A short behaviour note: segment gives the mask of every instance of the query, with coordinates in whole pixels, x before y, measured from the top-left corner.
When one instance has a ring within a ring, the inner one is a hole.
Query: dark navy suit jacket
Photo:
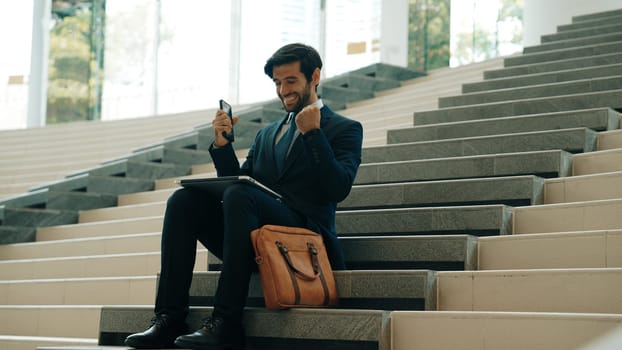
[[[277,173],[274,156],[274,142],[280,127],[285,119],[274,122],[259,131],[244,163],[241,167],[231,144],[221,148],[210,150],[219,176],[236,175],[249,175],[281,194],[284,202],[307,218],[307,228],[322,234],[333,270],[345,269],[344,257],[335,231],[335,214],[337,203],[345,199],[351,190],[361,160],[362,128],[360,123],[337,114],[324,105],[321,109],[321,129],[310,131],[296,138],[281,174]]]

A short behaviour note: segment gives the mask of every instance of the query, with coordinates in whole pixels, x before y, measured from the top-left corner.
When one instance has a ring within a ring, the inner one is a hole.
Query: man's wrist
[[[220,147],[216,142],[215,140],[214,142],[212,142],[211,148],[214,149],[219,149],[224,148],[230,143],[225,143],[224,145],[220,145]]]
[[[314,128],[309,130],[308,130],[304,132],[301,131],[301,134],[304,135],[314,135],[312,134],[316,133],[321,129],[319,128]]]

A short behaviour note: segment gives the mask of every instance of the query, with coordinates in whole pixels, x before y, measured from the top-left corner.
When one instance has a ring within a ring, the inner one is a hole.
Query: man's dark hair
[[[273,67],[300,61],[300,70],[305,76],[308,82],[312,82],[312,74],[316,68],[322,69],[322,61],[318,52],[313,47],[299,43],[292,43],[284,46],[277,50],[267,61],[264,67],[264,73],[273,79]]]

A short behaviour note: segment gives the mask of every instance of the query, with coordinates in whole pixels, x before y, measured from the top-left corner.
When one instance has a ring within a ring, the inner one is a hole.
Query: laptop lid
[[[270,194],[279,200],[282,196],[268,187],[264,185],[252,177],[244,175],[238,176],[226,176],[210,178],[195,178],[183,179],[176,181],[179,184],[184,187],[190,187],[199,188],[217,197],[221,198],[226,188],[232,184],[240,182],[250,184]]]

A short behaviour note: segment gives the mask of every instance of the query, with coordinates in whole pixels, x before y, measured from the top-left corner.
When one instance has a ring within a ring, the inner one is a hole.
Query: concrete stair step
[[[154,186],[153,180],[147,179],[131,178],[111,176],[100,176],[87,174],[83,174],[68,178],[53,183],[43,184],[32,188],[33,191],[45,189],[58,192],[77,191],[116,195],[126,193],[152,190]]]
[[[597,200],[614,199],[622,198],[622,171],[616,172],[585,175],[552,179],[546,179],[544,189],[544,203],[549,204]]]
[[[402,236],[376,236],[340,237],[340,241],[343,248],[347,268],[353,270],[394,270],[417,269],[444,270],[474,270],[476,265],[476,238],[469,235],[428,235],[410,236],[404,235]],[[221,260],[209,252],[208,263],[208,271],[221,271]]]
[[[77,155],[92,152],[111,152],[115,154],[121,154],[135,147],[139,147],[144,144],[154,142],[168,136],[187,131],[191,126],[191,120],[180,121],[176,119],[177,125],[171,125],[171,123],[162,124],[157,122],[157,117],[149,117],[150,125],[139,124],[132,127],[108,127],[117,121],[104,121],[90,122],[90,127],[79,127],[63,125],[51,128],[51,124],[37,132],[17,130],[4,131],[3,136],[3,148],[6,147],[7,155],[14,155],[21,151],[26,160],[44,154],[54,155],[56,151],[63,149],[73,149]],[[25,144],[18,142],[28,140]],[[69,133],[73,137],[66,137]],[[127,137],[128,133],[134,137]],[[138,122],[144,123],[144,120]]]
[[[454,68],[443,68],[430,71],[427,76],[403,82],[401,87],[396,89],[377,92],[375,98],[349,104],[347,109],[341,112],[345,115],[360,121],[365,132],[364,139],[364,145],[377,145],[386,143],[386,129],[412,125],[412,112],[420,110],[429,110],[437,107],[438,97],[448,95],[459,94],[461,83],[477,81],[481,80],[482,69],[499,68],[502,64],[502,58],[495,59]],[[412,96],[418,96],[416,100],[412,100]]]
[[[214,134],[211,123],[195,126],[193,130],[166,138],[161,141],[135,149],[133,153],[139,153],[146,150],[152,149],[155,147],[162,147],[166,150],[183,149],[208,151],[214,137]],[[252,140],[259,129],[266,125],[260,122],[248,120],[242,111],[238,116],[240,118],[236,126],[236,143],[248,144],[249,139]]]
[[[35,240],[36,232],[36,227],[12,226],[4,224],[0,226],[0,248],[1,246],[19,242],[32,242]]]
[[[564,72],[571,70],[587,68],[594,68],[600,66],[607,66],[622,63],[622,53],[616,52],[612,53],[606,53],[576,58],[562,58],[556,61],[531,64],[492,69],[483,72],[484,80],[506,78],[520,78],[527,75],[551,73]]]
[[[399,271],[377,270],[363,270],[357,271],[346,270],[334,272],[340,304],[336,307],[341,309],[410,310],[426,310],[435,309],[436,303],[435,272],[427,270],[403,270]],[[190,294],[190,304],[197,306],[212,306],[220,272],[215,272],[194,273]],[[263,294],[259,274],[252,274],[247,302],[247,306],[264,307]]]
[[[535,206],[514,208],[513,213],[513,233],[518,234],[575,231],[598,230],[609,230],[622,228],[622,218],[619,214],[622,209],[622,199],[611,199],[609,200],[601,200],[569,203],[541,205]]]
[[[104,159],[121,155],[133,146],[122,147],[123,145],[116,146],[98,143],[93,140],[93,145],[91,150],[88,145],[86,149],[79,149],[80,145],[74,146],[57,146],[50,144],[48,149],[41,148],[36,150],[36,153],[26,152],[20,154],[18,149],[10,153],[0,161],[0,165],[10,168],[17,167],[21,164],[28,163],[46,163],[53,162],[62,163],[68,161],[74,162],[79,161],[85,162],[92,158],[100,159]],[[62,152],[67,149],[72,149],[71,156]],[[72,150],[77,147],[75,154]],[[135,141],[130,144],[135,146]],[[92,141],[90,140],[84,142]]]
[[[544,182],[539,176],[520,176],[450,180],[363,185],[355,185],[346,199],[338,205],[338,210],[346,210],[372,208],[413,207],[482,204],[529,205],[542,204],[542,194]],[[101,209],[81,212],[79,223],[126,219],[139,217],[165,215],[166,202],[153,202],[150,203]]]
[[[549,72],[529,74],[504,78],[488,79],[483,81],[464,84],[462,86],[462,93],[471,93],[513,88],[572,81],[584,79],[613,76],[622,74],[622,64],[613,64],[590,67],[572,69]]]
[[[58,225],[63,225],[76,223],[78,219],[78,215],[77,211],[60,210],[52,209],[41,209],[19,208],[8,208],[0,207],[0,222],[4,225],[11,226],[34,227],[42,227]]]
[[[573,58],[587,57],[596,55],[614,53],[618,53],[622,51],[622,40],[604,43],[599,43],[577,47],[561,49],[538,53],[532,53],[509,57],[504,60],[504,66],[508,67],[555,61]]]
[[[622,148],[617,149],[612,149],[608,150],[591,152],[582,154],[576,154],[572,156],[572,174],[577,175],[583,175],[622,171]]]
[[[146,217],[100,222],[44,227],[38,228],[36,233],[37,241],[45,241],[67,239],[113,236],[146,233],[161,232],[163,216]]]
[[[151,276],[157,274],[160,270],[160,251],[156,252],[133,253],[105,255],[41,258],[0,261],[0,265],[3,269],[0,274],[2,280],[78,278],[145,276]],[[207,250],[198,248],[195,266],[197,270],[203,271],[207,270]]]
[[[158,201],[156,202],[152,202],[140,204],[121,206],[92,210],[84,211],[80,213],[79,223],[90,223],[115,220],[120,220],[144,217],[163,216],[166,208],[166,201]]]
[[[583,19],[578,21],[574,21],[569,24],[557,25],[557,31],[560,32],[590,28],[599,27],[619,23],[622,19],[622,14],[611,12],[605,16],[599,18]]]
[[[512,215],[510,208],[503,205],[487,205],[483,206],[467,206],[419,208],[386,209],[342,211],[337,214],[336,230],[340,236],[378,235],[404,235],[433,234],[469,234],[477,236],[498,235],[511,234],[510,219]]]
[[[471,137],[432,141],[415,142],[364,148],[362,154],[362,163],[414,160],[480,155],[551,150],[562,150],[574,153],[590,152],[596,149],[596,132],[586,128],[566,129],[541,131]]]
[[[531,174],[547,177],[570,176],[571,172],[570,162],[572,155],[563,151],[542,151],[471,156],[424,160],[361,164],[354,184],[392,183],[397,182],[467,178],[522,175]],[[178,186],[161,190],[119,195],[118,200],[119,207],[124,206],[166,201]],[[86,217],[90,215],[91,211],[83,211],[80,219],[87,221]],[[93,214],[100,211],[94,209]],[[102,209],[106,211],[115,209]]]
[[[586,268],[582,269],[549,269],[503,270],[450,272],[437,272],[438,311],[496,311],[597,313],[622,314],[622,300],[618,292],[622,286],[622,268]]]
[[[376,269],[390,269],[394,270],[409,269],[456,270],[471,270],[476,268],[476,238],[468,235],[431,235],[405,236],[387,236],[339,237],[343,248],[347,268],[356,270]]]
[[[138,140],[139,144],[145,144],[145,139],[141,137],[153,133],[157,139],[183,132],[204,120],[206,113],[212,116],[216,109],[212,109],[205,111],[196,111],[154,116],[148,118],[149,123],[145,123],[146,118],[137,118],[109,121],[91,121],[75,123],[48,125],[44,128],[33,128],[7,131],[3,131],[2,140],[19,148],[15,141],[30,139],[28,143],[30,150],[34,147],[45,147],[50,144],[59,141],[81,145],[87,140],[99,138],[104,140],[116,137],[123,139],[128,139],[126,131],[133,135],[132,140]],[[68,132],[76,137],[67,138]]]
[[[91,158],[87,160],[66,160],[62,162],[48,163],[49,162],[39,163],[31,163],[25,164],[21,162],[19,164],[8,167],[4,167],[0,168],[0,174],[16,176],[45,172],[50,173],[61,173],[63,178],[66,173],[80,169],[92,167],[97,165],[97,161]]]
[[[597,27],[588,28],[572,30],[567,30],[560,32],[544,35],[541,36],[541,42],[544,44],[560,41],[569,40],[605,34],[616,33],[622,32],[622,25],[618,23],[611,24]]]
[[[154,305],[157,278],[154,274],[149,276],[139,277],[110,277],[88,278],[74,278],[26,280],[0,281],[0,294],[4,305],[126,305]]]
[[[336,216],[337,233],[344,236],[353,235],[368,235],[374,233],[388,235],[406,233],[428,234],[433,233],[446,233],[468,234],[472,231],[480,235],[491,234],[504,234],[509,231],[507,225],[511,215],[508,207],[501,205],[486,205],[482,206],[470,206],[415,208],[339,211]],[[143,233],[160,232],[163,216],[154,216],[139,218],[39,228],[37,232],[37,241],[43,241],[66,239],[112,236]],[[451,223],[444,222],[451,219]]]
[[[573,156],[568,152],[557,150],[549,150],[547,151],[539,151],[471,156],[418,160],[411,160],[362,164],[359,168],[355,183],[359,184],[382,183],[467,178],[505,176],[533,174],[539,176],[546,177],[571,176],[571,160]]]
[[[515,116],[488,119],[431,124],[393,130],[388,130],[387,139],[388,144],[469,137],[538,131],[585,127],[597,131],[617,129],[620,127],[620,113],[608,108],[593,109]]]
[[[390,312],[375,310],[304,309],[293,309],[286,312],[266,310],[262,308],[248,308],[245,312],[244,317],[247,345],[257,350],[268,349],[297,349],[308,350],[321,348],[327,350],[350,349],[369,349],[390,350],[389,330]],[[103,307],[100,331],[100,345],[121,345],[127,335],[144,330],[153,316],[153,309],[149,307]],[[191,328],[198,329],[201,324],[201,318],[211,315],[211,307],[192,307],[187,322]]]
[[[117,204],[117,199],[116,195],[103,193],[95,193],[72,191],[56,191],[45,188],[29,192],[13,197],[0,200],[0,204],[8,208],[45,208],[55,210],[71,210],[75,211],[113,206]]]
[[[601,91],[618,90],[622,89],[622,75],[611,76],[598,78],[579,79],[566,82],[545,83],[545,84],[509,88],[490,91],[468,93],[455,96],[441,97],[439,100],[439,107],[443,108],[474,105],[507,101],[521,100],[535,98],[552,97],[573,94],[592,93]]]
[[[110,255],[125,254],[139,252],[159,252],[161,248],[161,233],[153,233],[100,237],[68,239],[66,240],[55,240],[35,242],[10,244],[0,245],[0,260],[15,260],[53,258],[104,255]]]
[[[611,130],[605,132],[599,133],[598,138],[598,150],[618,149],[622,148],[622,130]]]
[[[534,46],[528,46],[523,49],[524,54],[538,53],[556,50],[574,48],[591,45],[622,41],[622,29],[618,29],[618,32],[611,32],[599,33],[589,36],[570,38],[553,42],[549,42]],[[608,25],[607,28],[612,26]],[[621,16],[619,20],[622,20]]]
[[[105,277],[133,275],[154,275],[159,272],[160,256],[160,234],[155,234],[55,241],[0,246],[0,266],[6,266],[0,272],[0,278],[5,280],[51,278]],[[476,265],[476,241],[474,237],[466,235],[455,235],[423,236],[340,237],[348,268],[356,270],[373,269],[421,269],[444,270],[473,270]],[[201,248],[197,252],[197,269],[219,270],[221,261]]]
[[[622,326],[622,315],[603,314],[524,312],[464,312],[442,311],[402,311],[391,313],[391,350],[452,349],[472,350],[491,349],[520,350],[525,349],[544,349],[553,350],[576,349],[593,341]],[[443,336],[438,336],[441,329]]]
[[[540,269],[585,268],[622,268],[622,229],[611,230],[567,232],[498,236],[500,237],[483,237],[478,240],[478,270]]]
[[[589,21],[593,20],[613,17],[622,16],[622,9],[614,9],[612,10],[607,10],[596,12],[585,14],[572,16],[572,23],[575,23],[585,21]]]
[[[326,85],[325,82],[322,86],[318,86],[318,92],[319,96],[328,100],[335,101],[341,101],[346,104],[353,102],[369,99],[374,97],[374,92],[367,90],[361,90],[354,87],[345,87],[334,85]]]
[[[409,80],[421,77],[425,75],[420,72],[398,66],[391,65],[382,63],[376,63],[355,70],[351,72],[352,74],[383,79],[396,80],[400,81]]]
[[[3,183],[2,188],[5,188],[10,185],[21,185],[33,183],[50,182],[64,178],[66,174],[64,171],[51,171],[49,172],[32,172],[24,174],[13,173],[4,175],[0,175],[0,181]],[[30,186],[24,186],[26,191]]]
[[[157,190],[145,192],[139,192],[130,194],[118,195],[118,206],[132,205],[153,202],[162,201],[166,201],[176,188],[169,188],[165,189]]]
[[[582,15],[572,16],[572,23],[577,23],[577,22],[597,20],[606,19],[614,17],[622,16],[622,9],[617,10],[611,10],[592,13]]]
[[[26,350],[39,349],[43,347],[60,349],[59,347],[64,348],[80,346],[78,347],[87,347],[94,348],[97,344],[97,338],[80,338],[42,337],[22,336],[0,335],[0,348],[4,349],[19,350]]]
[[[69,306],[59,305],[0,305],[0,334],[4,335],[36,337],[90,338],[98,338],[99,334],[98,330],[100,325],[101,306],[83,305],[73,305]]]
[[[622,108],[622,100],[620,97],[622,90],[610,90],[608,91],[580,94],[574,94],[552,97],[535,98],[467,106],[442,108],[437,110],[420,112],[415,112],[413,124],[416,126],[421,125],[502,117],[556,112],[569,111],[594,108],[609,108],[618,109]]]
[[[535,176],[513,176],[507,177],[447,180],[367,185],[360,185],[353,187],[348,197],[337,206],[341,209],[387,208],[396,207],[435,206],[486,204],[503,204],[515,206],[542,204],[542,194],[544,183],[543,179]]]
[[[188,175],[191,171],[191,167],[187,165],[181,165],[170,163],[162,163],[138,161],[121,160],[112,162],[100,166],[82,170],[68,175],[68,177],[79,175],[87,173],[92,175],[103,176],[112,176],[134,178],[151,179],[153,180],[170,177]]]

